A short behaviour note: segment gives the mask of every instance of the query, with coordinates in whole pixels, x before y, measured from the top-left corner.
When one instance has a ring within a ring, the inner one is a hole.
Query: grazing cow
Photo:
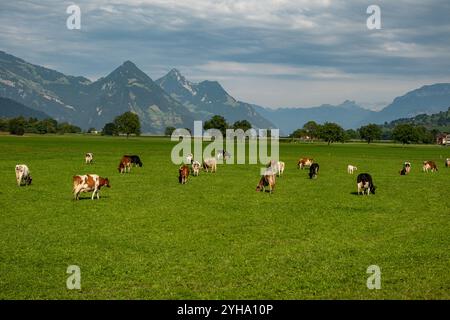
[[[272,171],[276,173],[279,178],[284,172],[285,167],[285,163],[281,161],[279,161],[271,160],[267,165],[266,167],[272,169]]]
[[[186,165],[182,165],[179,169],[179,183],[184,184],[186,185],[189,174],[189,167]]]
[[[188,164],[192,164],[193,159],[193,155],[192,154],[188,154],[186,157],[186,162],[184,163]]]
[[[225,150],[218,150],[217,154],[216,156],[218,160],[222,159],[220,158],[227,159],[231,157],[231,154]]]
[[[212,173],[215,173],[217,169],[217,162],[215,158],[205,158],[203,162],[203,167],[208,173],[210,169]]]
[[[403,165],[403,167],[401,171],[400,170],[400,175],[406,175],[410,173],[411,167],[411,163],[409,162],[405,162]]]
[[[357,167],[352,165],[348,165],[347,170],[348,174],[353,174],[355,170],[356,171],[357,171]]]
[[[127,173],[131,172],[131,165],[132,161],[130,157],[126,156],[123,156],[119,164],[119,165],[118,169],[119,173]]]
[[[93,153],[86,153],[85,156],[85,163],[88,164],[92,164],[93,160]]]
[[[430,172],[438,171],[438,169],[435,162],[433,161],[424,161],[423,164],[423,171],[425,172],[432,171]]]
[[[73,190],[74,200],[79,200],[80,192],[89,192],[93,191],[91,198],[93,201],[96,194],[97,198],[99,200],[99,192],[101,187],[105,186],[110,188],[109,179],[107,178],[103,178],[95,174],[89,174],[87,175],[79,175],[73,176]]]
[[[136,167],[137,166],[141,167],[143,166],[143,162],[142,164],[140,157],[136,155],[126,155],[123,157],[127,157],[131,159],[131,164]]]
[[[445,166],[448,167],[450,167],[450,158],[447,158],[445,162]]]
[[[317,178],[317,177],[319,170],[319,165],[318,163],[314,163],[310,166],[309,173],[309,177],[310,179]]]
[[[302,169],[308,166],[309,167],[313,164],[314,160],[311,158],[302,158],[298,160],[297,167],[301,169]]]
[[[31,178],[30,172],[28,166],[24,164],[20,164],[15,166],[16,180],[18,186],[25,185],[30,185],[32,181],[32,176]]]
[[[274,171],[270,169],[267,169],[261,177],[256,189],[257,192],[262,191],[266,191],[267,186],[270,194],[272,194],[275,187],[276,179],[276,175]]]
[[[192,168],[193,177],[194,176],[198,176],[199,174],[200,169],[201,165],[200,162],[196,161],[193,161],[191,166]]]
[[[357,184],[358,196],[361,192],[364,195],[366,192],[368,196],[370,193],[375,194],[376,187],[373,184],[372,178],[370,174],[364,173],[357,175]]]

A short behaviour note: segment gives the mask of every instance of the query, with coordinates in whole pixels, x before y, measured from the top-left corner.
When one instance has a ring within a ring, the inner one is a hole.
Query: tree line
[[[214,115],[208,120],[204,122],[203,127],[204,130],[213,129],[219,129],[224,137],[227,129],[235,129],[233,130],[242,129],[244,132],[252,128],[252,126],[250,122],[246,120],[241,120],[237,121],[230,125],[223,116],[218,115]],[[170,126],[165,128],[165,135],[170,137],[176,129],[175,127]],[[186,128],[189,132],[190,132],[190,129]]]
[[[9,118],[0,118],[0,132],[8,132],[14,135],[24,135],[25,133],[46,134],[82,133],[82,129],[79,127],[66,122],[59,123],[55,119],[49,118],[40,120],[32,117],[29,118],[21,117]],[[102,134],[107,135],[115,135],[124,134],[128,136],[131,134],[140,135],[140,121],[138,115],[131,112],[125,112],[125,113],[116,117],[112,123],[107,123],[102,130]],[[91,133],[96,132],[96,128],[89,128],[86,132]]]
[[[56,133],[60,134],[69,133],[79,133],[82,131],[80,127],[75,126],[66,122],[59,123],[55,120],[50,118],[39,120],[36,118],[26,118],[22,117],[8,118],[0,118],[0,132],[8,132],[14,135],[23,135],[26,133],[44,134],[51,133]]]
[[[363,140],[370,143],[376,140],[393,140],[405,144],[416,143],[431,144],[436,142],[436,138],[441,132],[436,129],[430,130],[423,126],[404,123],[397,124],[393,127],[388,127],[375,124],[370,124],[362,126],[356,130],[353,129],[345,130],[336,123],[327,122],[321,125],[313,121],[309,121],[301,128],[294,131],[289,137],[313,141],[314,140],[323,140],[329,144],[335,142],[343,142],[351,140]]]

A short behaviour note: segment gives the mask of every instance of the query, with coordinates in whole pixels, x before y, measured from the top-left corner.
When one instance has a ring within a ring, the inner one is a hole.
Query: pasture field
[[[186,186],[178,183],[178,167],[170,162],[170,153],[174,143],[165,138],[138,138],[75,136],[0,136],[0,299],[450,299],[450,169],[444,167],[444,158],[450,157],[450,149],[436,146],[405,146],[389,144],[280,144],[280,159],[286,163],[286,172],[277,182],[274,194],[255,192],[260,170],[260,165],[219,165],[217,173],[190,177]],[[72,200],[72,175],[94,173],[110,178],[111,188],[101,189],[100,200],[91,201],[88,193],[78,202]],[[347,164],[358,165],[358,173],[371,173],[378,193],[368,196],[356,196],[356,175],[347,175]],[[139,154],[145,166],[132,169],[131,174],[120,175],[116,169],[122,154]],[[309,181],[306,170],[297,170],[296,161],[301,156],[311,156],[321,165],[318,179]],[[16,187],[14,166],[20,163],[28,164],[34,181],[30,187]],[[382,273],[382,289],[368,290],[366,267],[378,264]],[[66,284],[68,265],[78,265],[81,269],[81,290],[67,290]],[[421,162],[434,159],[440,168],[437,173],[421,173]],[[402,163],[407,160],[413,164],[410,176],[399,176]],[[94,152],[95,164],[84,165],[85,152]]]

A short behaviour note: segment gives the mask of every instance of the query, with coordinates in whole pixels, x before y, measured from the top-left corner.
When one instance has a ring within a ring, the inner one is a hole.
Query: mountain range
[[[402,118],[408,118],[420,114],[429,114],[447,110],[450,105],[450,83],[443,83],[424,86],[396,98],[387,106],[380,111],[371,111],[352,101],[345,101],[338,105],[325,105],[307,108],[287,108],[271,109],[236,100],[216,81],[205,81],[194,83],[185,78],[177,69],[173,69],[160,79],[154,81],[130,61],[126,61],[106,76],[94,81],[84,77],[67,75],[51,69],[29,63],[10,54],[0,51],[0,96],[14,100],[32,110],[46,114],[61,122],[66,121],[85,129],[93,127],[100,129],[118,115],[130,110],[140,116],[142,132],[155,134],[164,132],[167,126],[192,128],[194,120],[205,120],[216,114],[224,116],[230,124],[239,120],[247,120],[256,128],[279,128],[283,134],[288,134],[310,120],[322,123],[327,121],[336,122],[346,128],[355,128],[368,123],[383,123]]]

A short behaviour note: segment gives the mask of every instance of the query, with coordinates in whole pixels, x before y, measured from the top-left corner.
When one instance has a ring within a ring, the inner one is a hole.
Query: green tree
[[[311,139],[317,138],[319,135],[321,126],[314,121],[308,121],[308,122],[304,124],[303,128],[304,130]]]
[[[9,129],[9,122],[8,120],[4,118],[0,118],[0,132],[7,132]]]
[[[106,123],[102,130],[102,134],[105,135],[111,136],[116,135],[118,135],[118,130],[115,124],[113,123]]]
[[[433,143],[435,139],[433,134],[423,126],[418,126],[420,127],[416,127],[416,131],[418,135],[419,141],[425,144],[431,144]]]
[[[240,120],[242,121],[237,121],[232,125],[233,129],[238,130],[236,129],[241,129],[245,132],[250,129],[252,128],[252,126],[250,122],[246,120]]]
[[[165,135],[167,136],[171,136],[172,134],[176,129],[175,127],[169,126],[170,127],[166,127],[165,131]]]
[[[375,140],[379,140],[381,137],[382,132],[381,127],[375,124],[368,124],[368,125],[360,127],[358,130],[359,134],[361,138],[369,143],[369,144]]]
[[[296,138],[298,139],[303,137],[307,135],[307,132],[303,129],[296,129],[295,131],[290,134],[291,139],[292,138]]]
[[[134,134],[138,136],[139,136],[141,132],[140,127],[140,123],[139,116],[136,114],[132,112],[128,111],[123,114],[118,116],[114,119],[114,123],[117,127],[117,131],[120,133],[126,134],[128,138],[130,134]]]
[[[335,142],[343,142],[344,140],[344,136],[345,132],[344,129],[337,124],[336,123],[332,123],[326,122],[325,124],[320,127],[319,133],[319,137],[325,141],[329,144]]]
[[[9,130],[10,134],[17,135],[23,135],[25,132],[25,128],[26,122],[24,118],[22,117],[19,117],[11,119],[9,121],[8,127],[9,125]]]
[[[214,115],[210,120],[206,121],[205,120],[204,127],[203,125],[204,130],[213,129],[217,129],[221,131],[223,136],[225,136],[226,132],[226,128],[227,130],[229,127],[228,123],[226,122],[225,118],[219,115]]]
[[[64,123],[58,124],[57,131],[57,132],[61,134],[68,133],[79,133],[82,131],[81,128],[78,127],[73,125],[66,122],[62,122]]]
[[[353,129],[349,129],[345,131],[345,140],[355,140],[360,138],[360,137],[357,131]]]
[[[396,141],[400,142],[403,144],[407,144],[417,142],[419,141],[419,136],[418,132],[414,126],[410,124],[398,124],[394,129],[392,133],[392,138]]]

